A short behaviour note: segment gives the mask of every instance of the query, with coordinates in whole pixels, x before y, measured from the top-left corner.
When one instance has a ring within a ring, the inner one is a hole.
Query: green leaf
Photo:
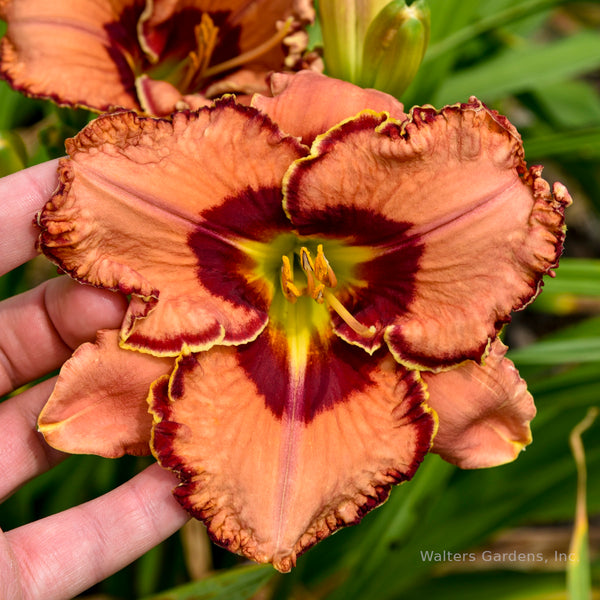
[[[429,0],[429,4],[432,16],[431,27],[431,43],[426,55],[430,55],[437,44],[467,27],[469,23],[476,19],[479,8],[479,2],[460,0]]]
[[[11,129],[17,127],[23,127],[37,120],[43,116],[43,102],[31,99],[14,90],[4,81],[0,81],[0,129]]]
[[[521,349],[514,350],[509,353],[510,359],[519,364],[557,365],[565,363],[600,362],[600,336],[584,339],[579,339],[555,341],[541,341]]]
[[[271,565],[251,565],[233,569],[196,582],[191,583],[151,597],[145,600],[246,600],[250,598],[274,576],[276,572]]]
[[[587,293],[600,294],[600,259],[566,258],[562,258],[555,278],[549,278],[545,280],[544,290],[553,289],[564,291],[570,291],[577,294],[579,289],[582,291],[578,293]]]
[[[409,594],[402,596],[403,600],[419,600],[423,598],[450,600],[505,600],[566,600],[566,595],[564,591],[564,580],[561,573],[525,573],[501,571],[494,571],[483,573],[470,571],[466,573],[453,574],[434,578],[419,586],[410,590]]]
[[[567,314],[593,311],[597,313],[600,309],[600,259],[573,259],[563,258],[554,278],[545,278],[543,292],[531,306],[530,309],[557,314]],[[597,142],[600,149],[600,128]]]
[[[558,365],[563,364],[600,362],[600,317],[592,317],[548,335],[538,342],[522,348],[509,350],[508,356],[520,367],[526,365]]]
[[[574,556],[567,565],[567,585],[570,600],[591,600],[591,584],[588,539],[588,533],[589,529],[587,513],[587,473],[584,449],[581,434],[591,426],[598,415],[598,409],[594,407],[589,409],[586,416],[572,431],[570,437],[570,444],[577,467],[577,495],[574,530],[570,548],[570,556]]]
[[[519,2],[515,2],[513,5],[495,12],[489,12],[487,2],[485,5],[483,17],[442,38],[438,43],[430,45],[424,63],[462,47],[466,43],[481,35],[535,13],[564,2],[564,0],[526,0]],[[435,12],[435,7],[432,3],[432,13],[445,25],[445,20],[439,18],[439,13]],[[464,6],[470,3],[463,0],[460,4]],[[477,2],[475,8],[480,8],[481,3]],[[449,5],[453,3],[449,2],[445,3]],[[432,40],[435,37],[432,32]],[[449,7],[451,11],[454,7]]]
[[[496,56],[471,68],[457,72],[450,78],[446,79],[435,95],[434,104],[441,105],[463,100],[472,95],[479,96],[489,102],[507,95],[527,91],[588,72],[600,66],[600,34],[593,31],[582,31],[572,36],[554,42],[537,46],[528,44],[507,50]]]
[[[569,154],[581,156],[587,159],[600,158],[600,126],[593,128],[554,133],[532,137],[525,140],[524,145],[526,158],[529,160],[554,156],[562,158]]]
[[[456,468],[437,456],[429,455],[419,469],[413,480],[393,490],[387,503],[375,513],[369,529],[365,531],[358,544],[349,551],[351,559],[346,565],[351,575],[329,598],[329,600],[341,600],[362,599],[372,597],[369,587],[382,565],[389,557],[391,548],[398,545],[403,545],[421,525],[422,517],[429,503],[443,494],[449,478]]]
[[[552,123],[561,127],[582,129],[600,125],[600,91],[589,82],[580,80],[568,80],[549,84],[534,91],[535,98],[543,112],[547,114]]]
[[[0,130],[0,178],[23,169],[27,161],[25,147],[20,137],[16,134],[10,131],[4,131]]]

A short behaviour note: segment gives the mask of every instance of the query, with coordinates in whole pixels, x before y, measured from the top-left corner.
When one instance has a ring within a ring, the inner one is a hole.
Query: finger
[[[37,417],[53,388],[56,378],[52,378],[39,384],[16,397],[11,398],[0,404],[0,425],[3,433],[0,437],[0,503],[21,485],[57,464],[67,455],[52,448],[46,444],[41,434],[36,431],[36,425]]]
[[[35,243],[38,233],[33,223],[36,214],[48,200],[58,184],[57,168],[58,164],[57,159],[18,172],[0,179],[0,258],[0,275],[4,274],[35,256]]]
[[[101,328],[119,328],[126,308],[126,299],[119,294],[82,285],[66,277],[61,277],[45,282],[34,289],[0,303],[0,396],[59,367],[80,343],[94,340],[96,331]]]
[[[14,569],[11,574],[9,565],[0,565],[0,583],[12,576],[20,579],[23,596],[30,599],[59,600],[73,597],[122,568],[165,539],[181,527],[190,518],[173,497],[170,490],[178,483],[174,476],[157,465],[152,465],[133,479],[105,495],[85,504],[8,532],[6,537],[13,560]]]

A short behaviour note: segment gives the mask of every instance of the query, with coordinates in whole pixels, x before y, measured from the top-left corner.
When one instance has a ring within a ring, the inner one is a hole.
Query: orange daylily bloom
[[[364,514],[384,501],[393,485],[410,479],[429,450],[466,469],[512,461],[531,439],[529,424],[535,413],[534,403],[496,336],[513,311],[524,307],[538,294],[543,276],[556,267],[564,238],[564,210],[571,200],[564,186],[543,181],[540,167],[526,168],[520,137],[511,123],[476,99],[441,109],[415,107],[407,114],[394,98],[309,72],[274,77],[275,98],[255,97],[249,108],[227,97],[194,113],[176,113],[172,120],[143,118],[130,112],[101,116],[66,145],[71,158],[60,161],[60,188],[39,215],[41,250],[78,281],[131,294],[132,299],[120,331],[101,332],[97,343],[82,345],[65,365],[38,423],[49,444],[66,451],[116,456],[148,449],[182,480],[174,493],[191,514],[203,520],[216,543],[283,571],[291,569],[300,553],[342,526],[357,523]],[[127,364],[133,381],[120,381]]]
[[[99,112],[127,108],[153,115],[166,115],[177,109],[198,108],[226,91],[247,94],[267,91],[266,76],[270,71],[303,66],[301,56],[308,40],[301,28],[314,18],[311,0],[254,0],[250,2],[205,0],[27,0],[0,0],[0,17],[8,23],[7,33],[0,45],[0,73],[16,89],[32,96],[51,99],[61,105],[82,106]]]

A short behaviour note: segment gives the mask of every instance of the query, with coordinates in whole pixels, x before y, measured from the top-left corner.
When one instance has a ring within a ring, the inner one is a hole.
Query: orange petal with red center
[[[284,190],[286,211],[301,235],[342,237],[357,245],[369,246],[375,258],[355,267],[355,276],[361,283],[350,289],[347,308],[363,324],[378,329],[372,340],[362,340],[342,322],[335,325],[340,336],[373,350],[380,344],[382,335],[398,361],[412,368],[437,370],[470,359],[479,360],[513,310],[521,309],[538,294],[543,276],[556,267],[564,239],[564,209],[572,202],[565,187],[557,183],[552,191],[541,175],[541,167],[526,168],[520,136],[507,120],[473,98],[469,104],[446,107],[440,113],[431,108],[414,108],[409,119],[401,123],[367,112],[331,130],[314,144],[311,156],[296,162],[287,175]]]
[[[107,0],[32,0],[26,1],[4,0],[0,5],[0,14],[7,23],[7,32],[0,45],[0,71],[14,88],[29,95],[50,99],[60,104],[86,107],[101,112],[115,107],[137,108],[133,70],[141,55],[136,36],[136,23],[144,4],[142,0],[122,0],[118,2]]]
[[[293,138],[283,136],[274,125],[254,109],[238,106],[230,99],[194,114],[177,113],[171,122],[123,113],[99,117],[66,145],[72,159],[60,161],[60,188],[37,218],[42,229],[39,245],[47,256],[77,280],[134,295],[120,332],[128,347],[141,348],[156,354],[176,355],[185,347],[200,351],[216,343],[238,343],[254,338],[267,322],[268,291],[251,292],[236,273],[241,264],[250,260],[239,247],[245,236],[257,238],[287,224],[281,205],[280,182],[289,164],[305,151]],[[239,209],[235,215],[222,215],[221,221],[210,216],[232,198]],[[219,268],[226,264],[231,273],[216,272],[211,261],[220,256]],[[217,295],[208,289],[203,282],[213,280],[220,289]],[[234,228],[240,219],[247,230]]]
[[[379,112],[386,112],[395,119],[403,120],[407,117],[400,102],[391,96],[377,90],[361,88],[348,82],[337,80],[312,71],[302,71],[296,74],[275,73],[270,78],[272,98],[258,95],[254,96],[252,105],[269,115],[285,132],[301,138],[305,144],[310,145],[316,136],[325,132],[342,121],[356,115],[363,110],[368,109]]]
[[[438,373],[422,373],[429,390],[428,404],[438,413],[439,427],[432,450],[441,455],[444,459],[465,469],[497,466],[513,460],[531,441],[530,421],[535,417],[536,411],[532,396],[511,361],[504,358],[507,348],[499,339],[492,344],[483,366],[471,361],[450,370]]]
[[[424,403],[424,390],[417,375],[395,364],[390,355],[378,360],[338,340],[329,354],[311,354],[303,369],[274,352],[268,329],[255,342],[234,348],[215,347],[210,351],[181,358],[172,376],[155,383],[150,401],[155,418],[152,446],[161,464],[177,473],[182,483],[173,491],[182,505],[194,516],[204,521],[214,542],[259,562],[272,562],[279,571],[289,571],[300,554],[341,527],[359,522],[365,513],[385,501],[392,485],[411,478],[429,448],[436,421]]]
[[[121,349],[118,345],[118,330],[100,330],[96,342],[81,345],[63,366],[52,394],[39,416],[38,428],[50,445],[65,452],[92,454],[113,458],[119,457],[124,454],[145,455],[150,453],[149,445],[152,419],[148,412],[146,400],[152,382],[173,369],[174,360]]]

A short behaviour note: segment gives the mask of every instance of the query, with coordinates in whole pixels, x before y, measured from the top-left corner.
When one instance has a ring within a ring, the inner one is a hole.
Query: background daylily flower
[[[469,468],[499,464],[513,459],[530,440],[529,422],[535,413],[532,399],[496,336],[504,323],[538,293],[542,279],[557,263],[564,237],[563,213],[571,198],[560,183],[551,190],[537,166],[527,170],[518,134],[508,121],[475,99],[440,110],[417,106],[406,116],[400,104],[363,89],[338,106],[349,84],[305,72],[283,82],[280,96],[272,101],[257,98],[246,108],[227,98],[195,113],[177,113],[171,121],[139,117],[129,112],[100,117],[66,145],[71,158],[61,161],[59,189],[39,215],[40,247],[49,258],[79,281],[133,295],[120,332],[103,332],[96,343],[81,348],[65,366],[38,425],[49,441],[64,450],[114,456],[149,446],[162,465],[178,473],[182,483],[174,492],[190,513],[204,521],[212,538],[229,549],[287,572],[295,563],[296,556],[343,525],[352,524],[386,499],[392,485],[410,479],[430,447],[449,461]],[[135,358],[136,385],[128,384],[123,402],[103,400],[114,361],[126,364]],[[144,404],[147,386],[153,431],[130,424]],[[75,403],[72,396],[80,372],[87,372],[84,399]],[[299,127],[292,138],[286,128],[300,104]],[[314,139],[313,117],[322,128],[309,149],[297,139]],[[103,434],[89,435],[95,422]]]
[[[13,87],[29,95],[50,99],[62,105],[81,106],[100,112],[122,107],[157,115],[167,115],[176,108],[196,108],[224,92],[266,92],[265,76],[271,71],[300,66],[302,53],[306,46],[306,35],[300,29],[314,17],[310,0],[254,0],[250,2],[202,0],[60,0],[50,3],[43,0],[4,0],[0,5],[0,17],[8,22],[8,30],[0,45],[0,71]]]

